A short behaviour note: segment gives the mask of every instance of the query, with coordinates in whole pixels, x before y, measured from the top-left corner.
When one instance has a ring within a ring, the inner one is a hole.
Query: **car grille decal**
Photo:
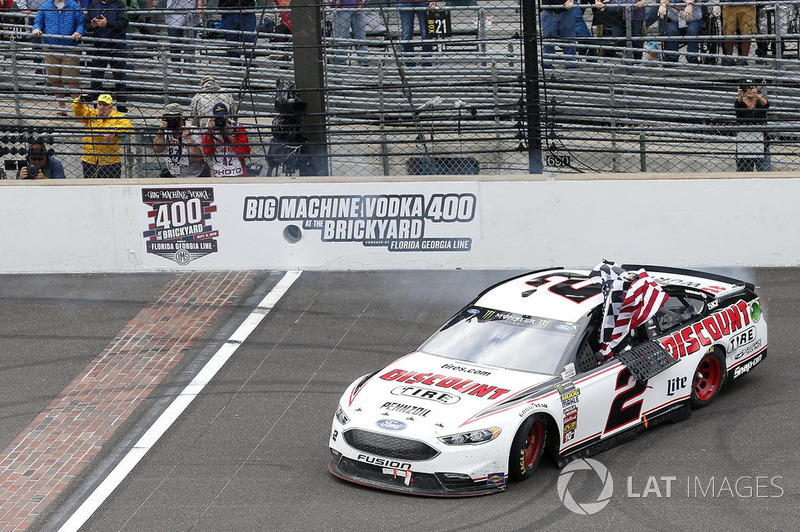
[[[403,460],[410,460],[415,461],[428,460],[438,455],[439,451],[423,442],[359,429],[352,429],[344,432],[344,438],[350,446],[360,451],[371,454]]]

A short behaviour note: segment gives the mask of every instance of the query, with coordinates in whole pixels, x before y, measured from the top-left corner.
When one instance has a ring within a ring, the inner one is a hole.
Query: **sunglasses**
[[[46,158],[42,156],[32,156],[28,158],[32,161],[44,161]]]

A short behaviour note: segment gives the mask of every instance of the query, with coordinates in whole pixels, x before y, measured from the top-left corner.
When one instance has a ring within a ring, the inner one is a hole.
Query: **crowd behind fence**
[[[317,28],[298,27],[288,0],[229,11],[215,0],[201,1],[202,9],[174,9],[177,0],[139,1],[139,9],[127,9],[128,25],[117,38],[88,31],[74,43],[51,45],[54,33],[32,34],[37,12],[49,10],[40,0],[25,0],[0,15],[0,172],[10,179],[18,174],[36,137],[63,163],[66,178],[85,176],[88,136],[99,153],[120,146],[119,168],[121,177],[169,177],[169,151],[156,151],[168,104],[181,106],[187,127],[198,128],[185,140],[202,144],[216,117],[211,105],[224,101],[233,133],[237,123],[246,132],[248,153],[230,152],[249,175],[321,174],[363,176],[416,174],[529,173],[531,150],[541,145],[544,170],[566,172],[706,172],[743,170],[738,158],[762,159],[753,170],[794,170],[800,163],[796,109],[800,91],[800,0],[781,2],[708,2],[689,0],[652,2],[641,8],[626,0],[569,4],[551,0],[536,2],[535,27],[524,26],[525,5],[518,2],[448,0],[416,21],[413,34],[403,25],[404,13],[416,14],[404,3],[368,0],[356,11],[363,16],[357,28],[347,9],[328,3],[309,6],[318,13],[320,42],[310,46],[312,61],[294,38]],[[275,108],[276,84],[317,68],[323,71],[320,86],[298,88],[295,97],[309,102],[321,94],[324,108],[286,114]],[[75,96],[82,95],[83,107],[91,111],[104,93],[131,124],[109,138],[75,116]],[[766,119],[738,119],[734,105],[740,90],[754,86],[769,105]],[[55,87],[47,68],[70,57],[77,58],[76,73]],[[232,30],[227,15],[245,13],[254,26]],[[525,57],[525,35],[536,37],[536,58]],[[203,152],[208,172],[214,173],[213,155]],[[234,149],[246,142],[231,134]],[[83,21],[87,4],[78,7]],[[421,27],[431,20],[431,34]]]

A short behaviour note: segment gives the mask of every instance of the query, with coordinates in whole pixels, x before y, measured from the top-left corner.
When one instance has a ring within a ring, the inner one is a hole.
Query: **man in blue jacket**
[[[46,67],[47,81],[55,90],[59,110],[56,115],[66,117],[66,98],[63,89],[65,82],[72,88],[72,99],[80,94],[79,70],[80,52],[77,45],[84,34],[83,10],[76,0],[46,0],[36,15],[32,31],[33,36],[45,34],[44,41],[47,51],[44,60]]]
[[[126,88],[125,77],[126,66],[125,61],[127,57],[126,32],[128,25],[128,19],[124,0],[93,0],[89,6],[85,17],[84,24],[87,34],[94,38],[92,49],[89,53],[94,56],[90,62],[91,80],[91,89],[93,93],[102,92],[103,84],[102,80],[108,66],[115,81],[117,108],[120,112],[127,112],[127,108],[123,103],[127,101],[125,92]]]

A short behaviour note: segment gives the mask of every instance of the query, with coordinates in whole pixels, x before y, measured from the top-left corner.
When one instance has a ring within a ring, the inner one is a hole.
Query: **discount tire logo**
[[[565,467],[560,474],[557,484],[557,489],[559,497],[567,509],[579,515],[589,515],[594,514],[602,510],[608,504],[613,493],[613,479],[605,466],[596,460],[588,459],[578,459]],[[602,490],[594,502],[577,502],[569,491],[568,486],[575,472],[583,470],[592,471],[599,477],[602,484]]]

